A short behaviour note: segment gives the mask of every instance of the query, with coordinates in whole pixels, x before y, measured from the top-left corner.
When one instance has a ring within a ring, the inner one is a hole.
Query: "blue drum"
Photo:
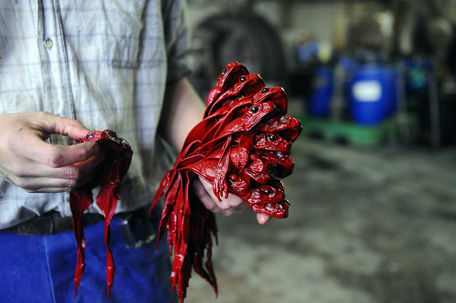
[[[334,84],[334,74],[333,70],[329,67],[320,67],[315,70],[313,90],[313,94],[309,99],[307,103],[307,112],[310,116],[317,117],[325,118],[330,115],[331,107],[331,101],[333,96]]]
[[[392,71],[384,67],[375,65],[367,65],[357,69],[353,75],[351,86],[349,103],[350,105],[350,112],[353,120],[360,125],[371,126],[377,125],[383,122],[387,115],[391,112],[393,107],[392,103],[392,99],[395,93],[393,88],[396,81]]]

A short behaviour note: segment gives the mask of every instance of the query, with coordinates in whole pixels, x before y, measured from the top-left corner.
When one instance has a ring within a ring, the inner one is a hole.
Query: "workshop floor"
[[[424,148],[411,148],[396,146],[373,148],[350,147],[300,137],[293,147],[292,156],[296,164],[294,174],[283,181],[291,205],[288,219],[274,220],[263,226],[257,225],[253,212],[218,219],[219,243],[214,249],[214,264],[219,286],[219,295],[217,299],[209,285],[196,274],[191,276],[186,303],[275,303],[279,302],[290,303],[448,303],[456,301],[456,147],[434,151]]]

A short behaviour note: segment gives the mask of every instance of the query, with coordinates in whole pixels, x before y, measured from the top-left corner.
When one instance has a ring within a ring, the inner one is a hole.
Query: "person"
[[[74,299],[73,279],[77,256],[76,242],[71,227],[71,214],[68,193],[90,181],[104,157],[104,153],[97,143],[73,144],[86,136],[89,130],[113,129],[130,143],[134,152],[131,165],[122,185],[122,198],[118,204],[115,217],[111,224],[111,246],[117,267],[110,302],[175,302],[176,298],[169,284],[169,253],[166,241],[160,241],[156,252],[152,233],[148,233],[148,223],[156,230],[161,211],[156,207],[148,220],[143,220],[160,181],[169,165],[169,145],[179,151],[188,132],[203,117],[204,105],[186,78],[189,74],[189,32],[186,19],[186,4],[184,0],[91,1],[53,0],[22,1],[9,0],[0,2],[0,246],[0,302],[106,302],[104,225],[94,204],[85,213],[86,267],[77,295]],[[245,205],[240,199],[232,195],[220,202],[213,196],[211,185],[197,178],[192,185],[202,203],[213,212],[228,215],[244,209]],[[264,225],[270,218],[265,215],[257,215],[258,222]]]

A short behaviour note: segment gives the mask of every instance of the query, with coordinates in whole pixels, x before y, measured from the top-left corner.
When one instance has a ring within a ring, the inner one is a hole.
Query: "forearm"
[[[187,79],[182,79],[167,87],[162,115],[160,122],[160,131],[165,137],[177,150],[181,149],[188,133],[194,126],[202,120],[205,108],[204,104]]]

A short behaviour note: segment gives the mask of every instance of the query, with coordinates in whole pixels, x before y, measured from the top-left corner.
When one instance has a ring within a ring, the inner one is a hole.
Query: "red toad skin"
[[[100,191],[96,199],[96,203],[101,210],[105,218],[105,242],[107,249],[106,273],[107,277],[107,298],[109,298],[115,271],[113,256],[109,245],[110,237],[110,230],[109,225],[115,213],[117,202],[121,197],[120,183],[128,171],[133,153],[130,146],[126,140],[117,137],[116,133],[112,130],[92,131],[79,143],[88,142],[97,142],[105,152],[105,158],[101,164],[97,173],[91,182],[75,190],[70,193],[70,206],[73,216],[73,227],[78,247],[78,257],[74,281],[75,285],[75,298],[77,295],[77,290],[85,268],[84,259],[84,254],[86,243],[83,230],[82,219],[83,212],[93,203],[92,189],[100,185]]]
[[[244,65],[234,62],[227,65],[218,78],[215,86],[209,93],[206,100],[207,107],[202,121],[190,131],[172,169],[165,174],[152,202],[151,211],[163,196],[164,205],[159,228],[159,240],[167,230],[170,253],[174,255],[170,279],[181,303],[184,301],[192,269],[209,282],[217,293],[217,283],[211,258],[213,242],[217,240],[217,228],[214,214],[205,208],[193,192],[191,182],[198,177],[212,184],[214,194],[219,198],[226,197],[228,193],[234,194],[243,199],[253,211],[276,218],[287,218],[289,203],[286,198],[283,185],[278,179],[291,175],[294,164],[290,156],[291,146],[302,130],[300,120],[286,115],[287,109],[287,96],[282,87],[265,87],[262,78],[256,74],[249,74]]]

